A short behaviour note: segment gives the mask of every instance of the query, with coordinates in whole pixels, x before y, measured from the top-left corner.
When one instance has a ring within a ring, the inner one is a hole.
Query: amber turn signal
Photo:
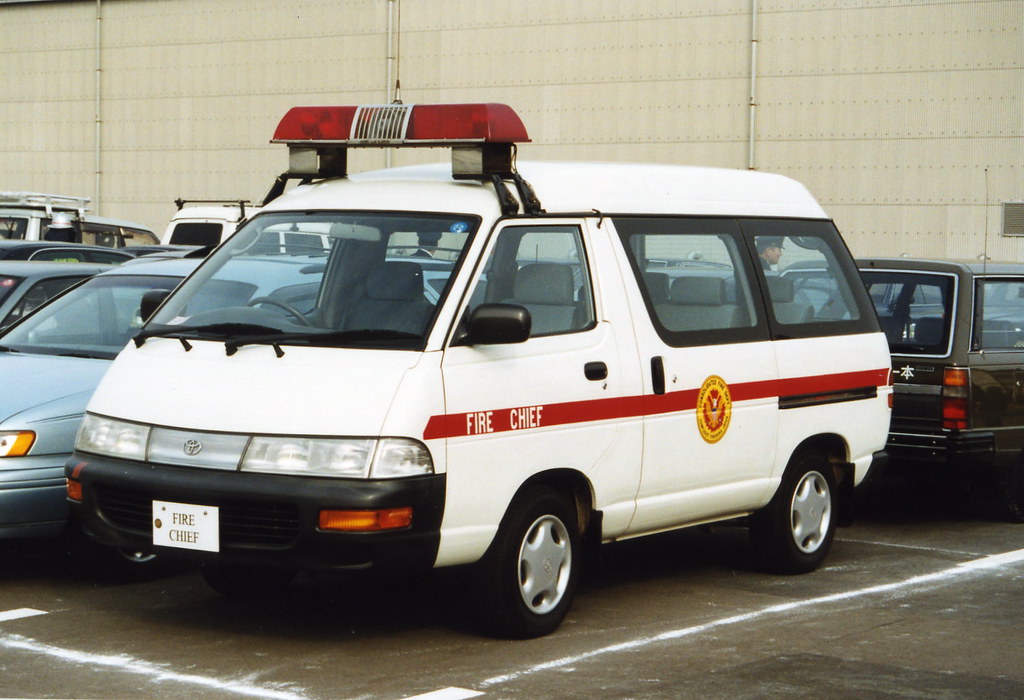
[[[80,502],[83,500],[83,491],[81,482],[70,478],[67,481],[67,496],[69,500]]]
[[[372,510],[341,510],[325,509],[320,511],[319,518],[319,529],[328,530],[352,532],[369,532],[404,528],[411,526],[413,509],[408,507]]]

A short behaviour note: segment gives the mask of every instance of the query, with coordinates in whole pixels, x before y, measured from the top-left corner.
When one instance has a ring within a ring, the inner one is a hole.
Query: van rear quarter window
[[[795,338],[877,331],[876,322],[850,256],[833,225],[827,221],[780,220],[614,217],[615,225],[628,253],[653,322],[665,342],[674,346],[752,341],[786,337]],[[765,289],[763,302],[760,286]]]

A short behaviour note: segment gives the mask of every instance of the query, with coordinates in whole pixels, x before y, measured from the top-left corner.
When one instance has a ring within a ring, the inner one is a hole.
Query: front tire
[[[549,634],[558,628],[568,611],[577,586],[582,556],[575,506],[549,487],[535,487],[521,493],[511,504],[487,553],[478,566],[478,612],[485,627],[498,636],[517,639],[533,638]]]
[[[778,490],[770,503],[752,516],[751,537],[758,554],[767,568],[778,573],[799,574],[813,571],[822,564],[832,544],[837,521],[836,500],[837,489],[833,470],[826,455],[816,451],[809,451],[794,456],[786,470]]]

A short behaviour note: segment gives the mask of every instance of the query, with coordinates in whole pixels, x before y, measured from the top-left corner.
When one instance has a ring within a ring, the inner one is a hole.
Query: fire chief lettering
[[[712,374],[703,383],[698,394],[696,408],[696,417],[698,429],[702,438],[709,443],[716,443],[726,434],[731,418],[732,402],[728,386],[721,377]]]

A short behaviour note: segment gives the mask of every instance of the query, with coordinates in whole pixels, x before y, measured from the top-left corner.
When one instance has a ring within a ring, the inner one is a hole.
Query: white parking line
[[[29,608],[20,608],[1,612],[0,613],[0,622],[47,614],[47,612]]]
[[[41,643],[35,640],[18,635],[0,635],[0,647],[49,656],[71,664],[106,667],[124,672],[145,676],[154,682],[167,682],[193,685],[214,690],[233,693],[246,696],[271,700],[306,700],[307,697],[301,689],[294,690],[283,690],[251,684],[245,681],[226,680],[191,674],[177,673],[163,666],[133,658],[127,655],[103,655],[63,648]]]
[[[574,665],[582,661],[613,653],[633,650],[662,642],[693,636],[722,627],[753,621],[766,617],[798,609],[804,611],[812,607],[874,595],[942,583],[963,575],[995,569],[1024,561],[1024,548],[961,563],[952,567],[929,574],[919,575],[900,581],[872,586],[866,588],[770,606],[751,612],[714,620],[700,625],[669,631],[653,636],[631,640],[571,656],[564,657],[484,680],[478,685],[484,688],[511,681],[540,672]]]
[[[443,689],[405,698],[404,700],[464,700],[471,698],[482,696],[482,692],[460,688],[451,687]]]

